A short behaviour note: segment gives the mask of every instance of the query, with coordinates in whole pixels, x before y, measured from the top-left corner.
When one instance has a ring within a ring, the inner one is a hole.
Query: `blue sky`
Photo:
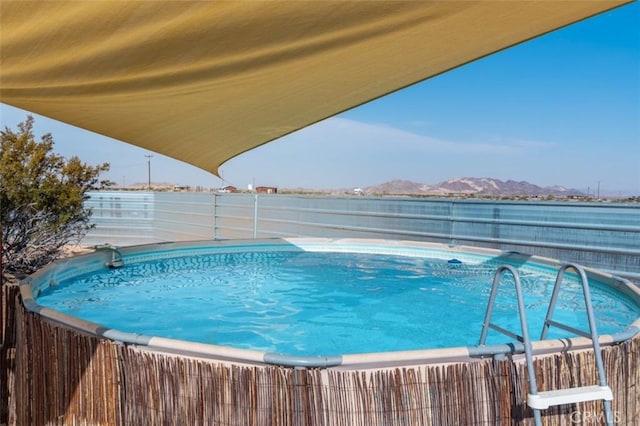
[[[282,188],[341,188],[364,187],[398,179],[430,184],[456,177],[492,177],[504,180],[525,180],[541,186],[561,185],[594,193],[599,184],[603,195],[640,195],[640,4],[636,2],[480,60],[336,116],[230,160],[221,169],[223,180],[196,168],[155,153],[35,115],[37,135],[52,132],[56,142],[55,150],[66,157],[74,155],[91,164],[109,162],[112,170],[104,176],[124,185],[147,181],[147,155],[151,155],[151,181],[214,187],[229,183],[244,189],[249,184],[275,186]],[[28,113],[3,104],[0,109],[2,125],[14,128]]]

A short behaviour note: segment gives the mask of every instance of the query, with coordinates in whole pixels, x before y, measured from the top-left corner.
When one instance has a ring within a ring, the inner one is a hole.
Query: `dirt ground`
[[[74,256],[93,252],[96,249],[92,246],[74,245],[68,245],[63,248],[63,257],[70,257]]]

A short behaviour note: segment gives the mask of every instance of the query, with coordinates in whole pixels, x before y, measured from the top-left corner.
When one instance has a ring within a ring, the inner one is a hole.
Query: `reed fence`
[[[362,370],[331,369],[295,369],[266,365],[243,365],[156,352],[140,347],[128,346],[82,334],[53,323],[25,310],[15,287],[6,286],[2,292],[8,305],[2,354],[4,389],[0,422],[15,425],[332,425],[340,426],[368,425],[533,425],[532,411],[526,406],[527,378],[525,363],[520,359],[485,359],[472,362]],[[631,340],[602,349],[608,381],[614,395],[612,406],[616,425],[640,425],[640,335]],[[593,355],[590,351],[572,352],[537,357],[535,365],[540,390],[597,383]],[[555,407],[543,412],[544,425],[603,424],[601,401]]]

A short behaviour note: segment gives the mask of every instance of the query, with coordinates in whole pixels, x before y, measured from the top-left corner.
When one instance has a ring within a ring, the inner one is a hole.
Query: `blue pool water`
[[[300,251],[248,251],[182,257],[127,264],[123,267],[84,275],[45,289],[36,300],[41,305],[118,330],[177,339],[294,355],[331,355],[466,346],[478,343],[494,272],[500,264],[490,260],[472,263],[391,255],[352,253],[320,253]],[[600,335],[620,331],[640,316],[640,309],[630,301],[591,281],[593,303]],[[555,271],[541,269],[534,273],[530,266],[520,270],[532,339],[539,336],[555,278]],[[588,331],[580,285],[566,277],[554,319]],[[492,322],[520,333],[513,285],[502,285],[495,307]],[[504,343],[508,338],[490,331],[487,343]],[[553,330],[549,337],[571,337],[566,332]]]

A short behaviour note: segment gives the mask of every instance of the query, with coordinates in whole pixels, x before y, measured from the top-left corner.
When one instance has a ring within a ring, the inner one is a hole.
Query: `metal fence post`
[[[217,213],[216,215],[217,209],[217,199],[218,195],[214,193],[213,196],[213,239],[216,240],[218,239],[218,232]]]
[[[255,239],[257,238],[258,230],[258,195],[257,192],[254,196],[254,215],[253,220],[254,218],[253,229],[253,238]]]
[[[448,223],[449,227],[449,244],[453,246],[456,242],[455,235],[455,224],[456,220],[455,215],[455,201],[451,201],[448,203],[449,207]]]

